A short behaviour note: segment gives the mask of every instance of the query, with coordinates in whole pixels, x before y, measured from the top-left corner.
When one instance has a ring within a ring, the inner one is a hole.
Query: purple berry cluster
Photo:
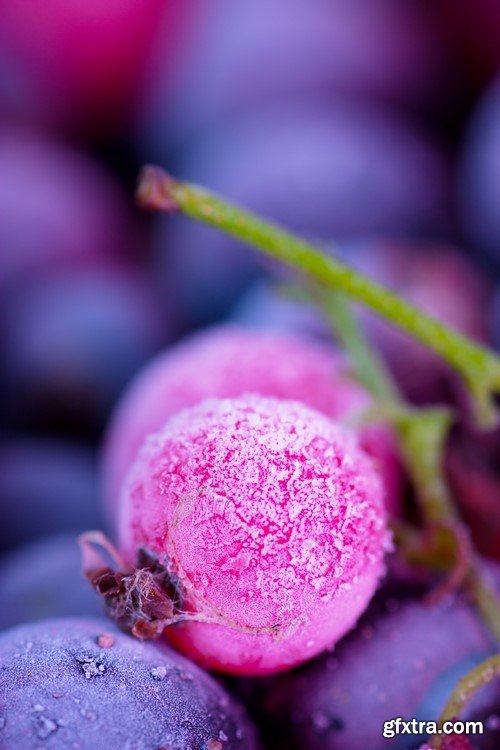
[[[460,678],[498,652],[498,611],[492,602],[500,593],[500,427],[484,431],[474,421],[470,389],[447,361],[366,307],[351,306],[367,342],[350,357],[346,343],[349,320],[336,330],[317,286],[277,261],[183,212],[146,214],[134,203],[135,179],[143,163],[158,164],[181,181],[197,184],[300,237],[416,306],[414,329],[424,312],[494,353],[500,351],[500,10],[499,0],[210,0],[107,0],[63,1],[3,0],[0,23],[0,750],[415,750],[440,744],[424,734],[383,737],[384,721],[438,720]],[[448,489],[451,515],[428,517],[413,468],[426,462],[427,442],[404,444],[404,415],[442,412],[452,415],[428,490]],[[483,735],[445,738],[438,750],[496,750],[500,745],[500,697],[497,679],[468,698],[459,718],[483,721]],[[376,352],[398,394],[398,408],[376,387],[366,346]],[[480,391],[487,374],[478,367],[471,386]]]

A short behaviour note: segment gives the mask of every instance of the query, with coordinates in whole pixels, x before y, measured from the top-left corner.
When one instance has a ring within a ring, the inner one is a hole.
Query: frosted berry
[[[119,543],[129,565],[141,560],[141,572],[130,575],[125,591],[116,580],[105,578],[100,587],[117,618],[140,636],[158,635],[167,624],[167,636],[183,651],[207,666],[234,673],[261,674],[287,669],[314,656],[349,630],[367,605],[384,570],[383,556],[388,543],[382,485],[370,459],[360,448],[354,435],[302,403],[248,395],[235,399],[209,399],[171,419],[163,430],[149,437],[126,479],[121,505]],[[161,602],[161,581],[168,596]],[[117,591],[118,602],[108,592]],[[138,602],[135,612],[129,601]]]
[[[223,325],[199,333],[161,354],[136,377],[118,407],[108,432],[103,461],[104,492],[110,509],[116,506],[123,480],[137,452],[147,435],[160,429],[173,414],[208,397],[233,397],[251,393],[300,401],[334,419],[349,419],[370,406],[371,399],[367,392],[350,377],[345,361],[326,347],[307,339],[276,331],[252,331],[241,326]],[[362,444],[375,459],[384,477],[389,511],[396,512],[401,502],[401,480],[394,439],[386,426],[378,424],[364,427],[361,432]]]
[[[46,746],[52,750],[108,750],[122,748],[145,750],[196,748],[207,750],[254,750],[257,746],[253,731],[242,711],[210,677],[170,649],[140,642],[116,631],[109,623],[101,620],[63,619],[28,625],[6,631],[0,635],[0,745],[3,750],[30,750]]]

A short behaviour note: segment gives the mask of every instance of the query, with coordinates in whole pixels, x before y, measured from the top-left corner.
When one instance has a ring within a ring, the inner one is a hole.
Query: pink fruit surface
[[[124,478],[140,447],[147,435],[160,429],[172,415],[209,397],[233,397],[251,393],[300,401],[332,418],[349,420],[370,406],[371,400],[367,392],[351,378],[344,360],[326,347],[307,339],[276,331],[255,331],[232,325],[221,325],[197,334],[160,355],[137,376],[123,397],[111,422],[104,450],[103,471],[104,493],[110,510],[115,508]],[[401,506],[401,475],[393,436],[385,425],[375,424],[361,428],[361,443],[376,461],[384,477],[388,509],[395,514]]]
[[[368,456],[360,449],[354,435],[301,403],[248,395],[235,399],[210,399],[173,417],[164,429],[148,438],[127,478],[123,491],[119,534],[121,547],[127,561],[134,565],[139,549],[149,549],[179,582],[181,609],[196,617],[167,629],[168,638],[181,650],[208,667],[241,674],[266,674],[289,668],[318,654],[352,627],[370,599],[384,570],[383,554],[389,545],[381,481]]]

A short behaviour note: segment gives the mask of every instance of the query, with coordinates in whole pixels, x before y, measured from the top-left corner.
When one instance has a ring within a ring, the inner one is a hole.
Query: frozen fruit
[[[77,532],[100,524],[97,462],[93,451],[78,443],[50,439],[18,438],[0,443],[0,549],[14,546],[37,537],[69,530]]]
[[[50,620],[11,629],[0,634],[0,745],[3,750],[33,750],[42,746],[55,750],[116,750],[120,749],[149,750],[199,748],[205,750],[255,750],[257,746],[254,731],[240,708],[214,680],[179,655],[164,647],[142,643],[116,631],[107,621],[75,618]]]
[[[231,397],[251,393],[301,401],[335,419],[351,420],[370,405],[371,399],[367,392],[350,377],[347,365],[339,355],[318,343],[283,332],[256,331],[226,324],[197,334],[158,357],[140,373],[123,397],[109,428],[104,454],[103,467],[104,491],[109,507],[116,506],[122,482],[140,446],[147,435],[160,429],[173,414],[208,397]],[[361,431],[362,444],[375,459],[384,477],[387,494],[387,506],[395,513],[401,506],[401,478],[393,436],[385,425],[377,424],[363,427]]]
[[[423,737],[402,735],[390,741],[382,736],[383,723],[397,717],[427,721],[437,720],[458,679],[488,656],[495,652],[495,645],[472,609],[461,598],[431,607],[415,596],[414,586],[397,592],[385,590],[378,595],[368,614],[359,623],[356,631],[346,637],[335,650],[295,673],[270,679],[265,683],[244,687],[245,692],[254,693],[254,706],[267,733],[274,737],[273,749],[307,750],[382,750],[392,744],[405,750],[420,747]],[[494,714],[500,707],[500,687],[496,684],[481,692],[470,706],[471,714],[486,711]]]
[[[83,574],[80,550],[75,535],[62,534],[43,538],[17,548],[0,558],[0,628],[8,628],[22,623],[55,617],[96,616],[103,614],[102,602],[90,588]]]
[[[288,229],[321,242],[374,235],[403,236],[443,235],[449,231],[450,176],[446,159],[430,140],[391,112],[357,104],[338,103],[331,107],[294,107],[283,111],[272,109],[219,126],[186,149],[177,169],[179,176],[204,185],[251,210],[280,223]],[[214,229],[187,221],[185,217],[169,217],[167,221],[159,219],[156,241],[159,274],[165,288],[189,322],[202,323],[216,320],[225,314],[241,292],[265,267],[257,253]]]
[[[234,673],[261,674],[287,669],[316,655],[351,628],[370,600],[384,569],[383,557],[389,543],[381,483],[370,459],[359,447],[355,436],[324,416],[298,402],[247,395],[233,399],[209,399],[174,416],[161,431],[148,438],[129,473],[122,492],[119,527],[120,548],[131,566],[147,552],[157,558],[165,581],[175,582],[173,600],[170,594],[163,617],[147,614],[151,586],[139,587],[136,612],[119,593],[118,601],[107,600],[117,619],[138,634],[161,634],[164,624],[179,622],[165,631],[173,643],[206,666]]]
[[[155,296],[153,288],[138,268],[126,265],[102,265],[79,271],[62,273],[24,286],[6,308],[7,327],[3,342],[5,388],[3,394],[6,412],[15,423],[38,424],[52,428],[58,420],[99,430],[115,400],[134,372],[172,337],[172,320]]]

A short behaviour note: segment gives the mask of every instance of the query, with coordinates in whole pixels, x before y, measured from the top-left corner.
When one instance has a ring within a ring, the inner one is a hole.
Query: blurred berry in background
[[[384,235],[399,236],[448,236],[451,230],[451,177],[446,157],[416,129],[390,113],[372,108],[343,104],[328,108],[296,107],[284,110],[267,110],[217,126],[185,152],[177,170],[182,177],[206,185],[257,212],[303,235],[323,241]],[[264,266],[255,252],[238,246],[238,242],[212,229],[194,224],[180,216],[174,219],[158,219],[157,256],[167,288],[191,324],[222,317],[236,297]]]
[[[57,274],[25,284],[5,310],[6,331],[3,343],[5,408],[13,423],[41,425],[49,429],[51,420],[99,431],[115,400],[133,373],[171,337],[172,324],[163,307],[155,297],[152,287],[142,275],[142,270],[116,264]]]
[[[445,245],[424,243],[418,244],[383,241],[356,243],[344,253],[345,259],[368,276],[399,294],[422,310],[479,343],[486,343],[488,339],[487,311],[493,291],[488,277],[459,249]],[[453,398],[453,391],[460,388],[459,378],[437,356],[408,336],[364,309],[360,314],[371,339],[385,357],[404,392],[416,403],[443,402]]]
[[[276,105],[327,103],[346,97],[386,105],[395,105],[410,111],[427,111],[450,102],[451,95],[458,87],[452,76],[452,57],[447,54],[446,35],[438,24],[434,24],[429,4],[418,0],[320,0],[255,0],[251,3],[232,3],[216,0],[202,8],[193,22],[173,91],[174,117],[165,94],[164,74],[169,74],[169,58],[166,54],[151,83],[146,100],[142,146],[148,158],[162,159],[169,154],[170,144],[190,136],[202,138],[206,127]]]
[[[5,549],[41,536],[65,530],[76,532],[101,524],[101,517],[98,496],[98,484],[97,465],[94,452],[83,445],[53,440],[31,438],[5,441],[0,448],[0,548]]]
[[[74,535],[68,533],[44,537],[23,545],[0,557],[0,598],[2,602],[0,613],[0,629],[8,628],[26,622],[55,617],[98,616],[103,614],[103,608],[100,600],[90,587],[82,574],[81,552]]]
[[[159,28],[164,28],[163,43],[168,45],[168,55],[172,60],[178,32],[178,22],[189,3],[160,0],[69,0],[45,0],[42,10],[36,0],[7,0],[3,3],[0,30],[0,62],[2,69],[0,80],[0,109],[6,116],[25,117],[36,122],[91,133],[104,128],[120,130],[134,103],[149,60],[151,48]]]
[[[498,208],[500,197],[500,78],[487,90],[473,114],[465,134],[462,155],[459,167],[458,196],[461,220],[469,244],[480,252],[487,253],[491,261],[495,263],[497,274],[500,267],[500,219]]]
[[[130,216],[129,198],[114,176],[93,158],[33,129],[0,126],[0,161],[1,169],[0,192],[0,247],[0,288],[2,297],[11,291],[11,285],[16,284],[20,287],[28,280],[44,272],[84,268],[95,262],[131,254],[136,250],[134,236],[135,229]]]

